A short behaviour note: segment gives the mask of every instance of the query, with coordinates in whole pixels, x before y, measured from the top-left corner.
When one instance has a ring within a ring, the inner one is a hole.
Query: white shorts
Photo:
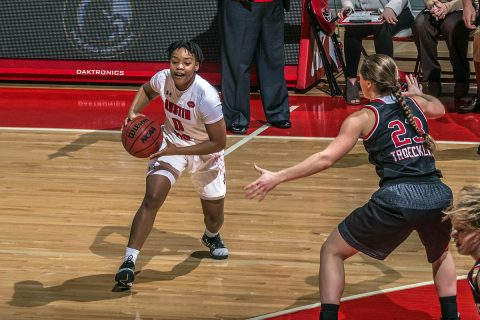
[[[150,160],[148,164],[147,175],[162,175],[168,178],[173,186],[176,181],[175,176],[169,171],[159,167],[161,162],[166,163],[173,167],[177,171],[179,177],[186,169],[190,175],[191,180],[196,191],[200,196],[201,199],[208,200],[216,200],[224,198],[226,193],[226,179],[225,174],[224,151],[206,155],[185,155],[163,156],[156,159]]]

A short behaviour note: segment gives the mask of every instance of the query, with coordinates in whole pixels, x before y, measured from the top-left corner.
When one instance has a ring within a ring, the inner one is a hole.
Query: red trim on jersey
[[[370,105],[366,105],[363,107],[369,109],[373,111],[375,115],[375,123],[373,127],[368,134],[364,137],[363,136],[363,140],[368,140],[373,134],[377,128],[379,123],[379,114],[377,109]]]
[[[370,102],[377,102],[385,104],[385,103],[382,99],[378,98],[373,98],[375,99],[370,100]]]
[[[480,269],[480,264],[478,264],[478,260],[476,263],[471,269],[469,273],[473,274],[471,279],[467,279],[469,280],[468,282],[471,289],[478,295],[480,295],[479,294],[473,284],[470,280],[474,281],[473,280],[477,281],[478,274],[479,274],[478,270]],[[477,271],[477,272],[474,276],[474,272]]]

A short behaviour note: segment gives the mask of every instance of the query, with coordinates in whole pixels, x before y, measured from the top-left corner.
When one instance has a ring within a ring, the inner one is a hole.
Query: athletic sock
[[[320,320],[338,320],[338,315],[339,305],[335,304],[321,304]]]
[[[135,263],[139,254],[140,251],[136,249],[128,247],[126,247],[125,255],[124,257],[124,261],[128,260],[129,259],[133,261]]]
[[[439,297],[439,299],[441,307],[442,320],[448,320],[452,319],[453,320],[458,319],[458,314],[456,296],[449,296],[447,297]]]
[[[214,236],[218,235],[219,232],[213,233],[209,231],[209,230],[205,228],[205,233],[209,238],[216,237]]]

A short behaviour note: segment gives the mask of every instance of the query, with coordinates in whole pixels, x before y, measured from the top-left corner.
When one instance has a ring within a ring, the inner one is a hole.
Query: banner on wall
[[[198,42],[204,52],[206,68],[202,67],[201,72],[208,75],[208,80],[218,84],[220,55],[219,40],[218,6],[223,0],[203,1],[200,7],[197,0],[173,0],[151,1],[116,0],[54,0],[32,1],[2,0],[0,4],[0,28],[1,32],[0,61],[0,80],[34,80],[143,82],[168,60],[166,49],[171,42],[180,39],[189,39]],[[285,38],[286,78],[290,86],[295,84],[298,56],[302,5],[300,1],[292,1],[290,11],[285,13]]]

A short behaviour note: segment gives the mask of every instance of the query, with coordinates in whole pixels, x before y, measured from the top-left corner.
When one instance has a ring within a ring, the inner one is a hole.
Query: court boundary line
[[[413,284],[401,286],[364,293],[341,298],[341,302],[349,301],[372,296],[410,289],[434,284],[433,280]],[[276,317],[301,311],[315,308],[320,307],[321,303],[308,304],[310,305],[301,306],[289,309],[271,313],[251,318],[245,320],[264,320],[269,318]],[[461,276],[457,276],[457,281],[465,279],[467,278],[466,274]]]
[[[257,129],[253,132],[245,137],[225,150],[225,156],[226,156],[232,152],[239,148],[254,138],[260,136],[258,135],[268,129],[268,128],[272,126],[267,122],[259,128]],[[299,105],[292,105],[290,108],[290,113],[299,108]]]
[[[313,137],[291,136],[259,136],[259,132],[260,133],[264,131],[272,125],[266,124],[260,128],[256,130],[249,135],[245,137],[240,141],[245,140],[245,142],[235,148],[236,149],[243,145],[247,142],[253,139],[267,139],[290,140],[324,141],[330,141],[334,139],[334,137]],[[21,127],[0,127],[0,131],[34,131],[57,132],[87,133],[99,132],[100,133],[111,133],[120,134],[122,130],[111,130],[89,129],[81,129],[59,128],[43,128]],[[480,142],[464,141],[456,141],[436,140],[437,143],[448,144],[461,144],[470,145],[468,144],[476,145],[480,144]],[[228,134],[227,137],[241,137],[241,136],[230,134]],[[227,150],[240,143],[239,141],[227,149]],[[362,139],[358,139],[358,141],[362,141]],[[233,150],[228,153],[230,153],[235,150]],[[263,129],[260,131],[258,130]]]

